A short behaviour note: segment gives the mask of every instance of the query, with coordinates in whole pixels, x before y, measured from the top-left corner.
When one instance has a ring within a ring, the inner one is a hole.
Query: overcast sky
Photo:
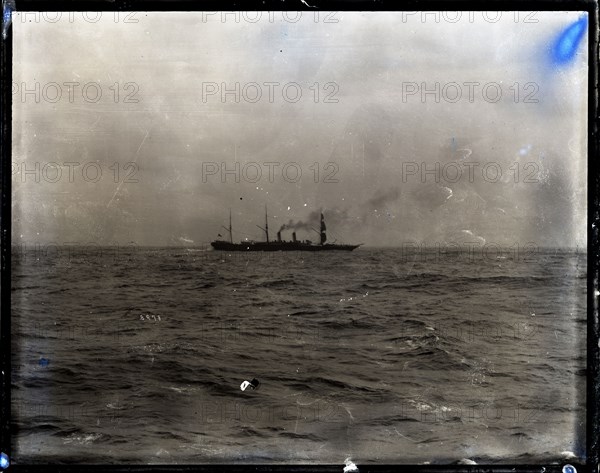
[[[587,31],[572,58],[556,65],[551,52],[562,32],[582,17],[575,12],[502,13],[499,19],[477,13],[441,17],[390,13],[338,13],[329,17],[305,11],[297,22],[278,13],[241,17],[184,13],[138,13],[129,18],[104,12],[101,18],[65,13],[60,17],[19,13],[14,16],[13,139],[13,244],[92,242],[100,244],[201,245],[215,239],[232,208],[235,240],[263,237],[255,224],[263,224],[266,204],[273,232],[288,221],[309,221],[312,212],[323,209],[332,240],[396,247],[406,241],[495,243],[503,245],[532,242],[542,246],[586,246]],[[241,179],[220,173],[223,162],[232,170],[237,161]],[[234,91],[236,82],[247,94],[221,96],[222,84]],[[51,168],[41,169],[50,162],[61,164],[61,177]],[[421,96],[423,85],[433,91],[438,82],[440,93]],[[248,83],[259,84],[263,97],[255,101],[256,89]],[[38,162],[41,173],[23,173]],[[70,97],[67,82],[78,82]],[[471,99],[466,81],[474,83]],[[434,172],[422,176],[423,165]],[[298,87],[303,95],[293,103]],[[263,176],[254,182],[258,166]],[[93,183],[98,168],[103,174]],[[316,238],[304,232],[299,238]],[[94,104],[98,89],[103,95]]]

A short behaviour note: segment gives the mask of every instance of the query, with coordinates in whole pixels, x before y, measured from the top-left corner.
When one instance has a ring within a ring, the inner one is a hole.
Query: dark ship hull
[[[259,242],[233,243],[218,240],[210,243],[215,250],[226,251],[278,251],[352,251],[361,245],[337,244],[326,244],[322,245],[314,244],[309,244],[301,242]]]
[[[281,234],[282,229],[277,232],[277,240],[271,242],[269,238],[267,211],[265,207],[265,228],[260,227],[265,233],[266,240],[261,242],[251,241],[237,243],[233,243],[233,237],[230,211],[229,227],[222,227],[229,233],[230,241],[216,240],[210,243],[215,250],[224,251],[238,251],[242,252],[255,251],[267,252],[284,251],[351,251],[357,248],[361,245],[327,243],[326,227],[323,214],[321,212],[320,233],[320,244],[316,244],[309,240],[297,240],[295,231],[292,233],[293,241],[286,241],[282,239]]]

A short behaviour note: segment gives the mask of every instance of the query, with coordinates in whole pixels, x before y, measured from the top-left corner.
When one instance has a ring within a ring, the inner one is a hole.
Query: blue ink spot
[[[10,26],[12,19],[12,12],[16,9],[14,0],[6,0],[6,2],[3,2],[4,6],[2,16],[3,17],[2,34],[3,39],[6,39],[8,30]]]
[[[0,467],[1,469],[5,469],[8,468],[9,464],[10,464],[8,456],[4,453],[0,453]]]
[[[561,32],[551,50],[552,60],[555,65],[561,65],[570,62],[574,57],[577,51],[579,44],[587,30],[588,21],[586,16],[584,16]]]
[[[40,358],[38,364],[42,367],[47,367],[49,365],[50,361],[49,359],[44,358]]]

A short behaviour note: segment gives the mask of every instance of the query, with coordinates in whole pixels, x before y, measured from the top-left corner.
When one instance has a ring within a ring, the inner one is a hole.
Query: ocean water
[[[478,463],[529,462],[547,463],[585,457],[585,411],[586,255],[557,250],[479,253],[360,248],[354,252],[228,254],[200,248],[63,248],[14,250],[12,271],[13,369],[12,377],[13,463],[63,462],[104,463],[342,463],[349,457],[358,465],[370,463],[453,463],[467,458]],[[256,377],[260,382],[258,389],[241,391],[239,384]]]

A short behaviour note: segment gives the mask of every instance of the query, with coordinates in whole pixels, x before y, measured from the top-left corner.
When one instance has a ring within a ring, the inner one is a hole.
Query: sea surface
[[[87,248],[45,247],[13,250],[12,331],[13,463],[324,463],[343,464],[348,457],[358,465],[372,463],[509,463],[544,463],[585,458],[586,254],[557,250],[506,249],[484,252],[360,248],[353,252],[227,254],[203,248]],[[257,390],[240,390],[241,382],[255,378],[261,382]]]

